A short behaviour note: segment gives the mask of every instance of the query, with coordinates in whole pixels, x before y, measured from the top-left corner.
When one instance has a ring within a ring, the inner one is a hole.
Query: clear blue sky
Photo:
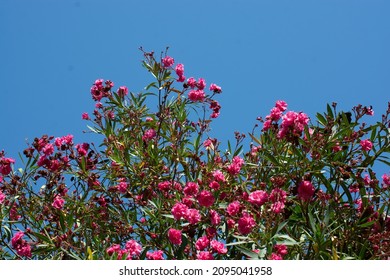
[[[0,117],[1,123],[0,150],[5,149],[8,156],[18,159],[17,153],[25,148],[26,139],[31,142],[34,137],[44,134],[58,136],[75,134],[75,142],[92,141],[91,135],[82,133],[88,123],[81,120],[81,113],[94,110],[89,90],[93,81],[98,78],[111,79],[116,86],[127,85],[131,91],[140,91],[151,78],[140,66],[142,55],[138,47],[159,52],[169,45],[171,57],[184,64],[187,76],[204,77],[208,83],[213,82],[223,87],[223,92],[219,100],[222,106],[221,116],[214,124],[214,133],[222,142],[233,138],[233,131],[247,132],[251,130],[257,116],[266,116],[276,100],[283,99],[288,103],[290,110],[303,111],[313,118],[315,113],[324,111],[327,103],[338,102],[340,108],[346,110],[359,103],[373,106],[378,121],[390,98],[390,1],[329,0],[285,1],[258,0],[236,1],[223,0],[213,1],[199,0],[195,1],[175,0],[154,1],[46,0],[0,0]]]

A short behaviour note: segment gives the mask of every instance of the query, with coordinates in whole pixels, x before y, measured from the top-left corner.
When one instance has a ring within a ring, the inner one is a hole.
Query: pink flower
[[[256,205],[257,206],[261,206],[268,201],[268,195],[265,191],[259,190],[252,192],[249,196],[249,197],[248,201],[252,204]]]
[[[245,212],[244,212],[242,216],[238,221],[238,229],[241,234],[246,235],[250,233],[255,226],[256,225],[255,221],[251,215]]]
[[[274,246],[275,251],[276,249],[277,254],[281,256],[281,257],[285,256],[288,252],[288,249],[286,245],[282,244],[278,244]]]
[[[56,195],[53,201],[52,206],[57,209],[60,210],[63,208],[65,201],[60,195]]]
[[[209,149],[213,149],[214,147],[214,143],[213,139],[207,138],[209,139],[207,139],[203,142],[203,146],[208,150]]]
[[[371,141],[367,139],[368,140],[361,140],[360,144],[362,149],[362,150],[367,151],[371,150],[373,146],[372,142]]]
[[[214,110],[213,111],[212,115],[211,113],[211,118],[217,118],[219,116],[221,107],[219,103],[215,100],[212,100],[210,103],[210,109]]]
[[[221,93],[222,91],[221,87],[215,84],[211,84],[209,90],[214,92],[215,93]]]
[[[88,114],[89,113],[84,112],[83,114],[82,112],[82,119],[85,120],[90,120],[90,118]]]
[[[124,182],[120,182],[117,186],[118,191],[123,194],[127,193],[128,187],[129,187],[127,183],[123,181]]]
[[[213,205],[215,201],[215,199],[212,193],[206,190],[204,190],[200,192],[197,198],[200,206],[209,207]]]
[[[221,182],[225,182],[226,180],[224,174],[219,170],[215,170],[212,174],[214,178],[214,180]]]
[[[164,259],[163,255],[163,251],[159,250],[151,252],[147,252],[146,255],[147,259],[152,260],[162,260]]]
[[[241,168],[244,163],[244,160],[241,158],[237,156],[235,156],[232,161],[232,164],[227,167],[228,172],[232,175],[238,175],[240,172]]]
[[[275,107],[271,109],[271,112],[267,119],[271,120],[272,121],[276,121],[276,122],[282,118],[282,112],[279,107]]]
[[[181,218],[185,217],[186,214],[188,210],[188,206],[182,203],[177,203],[172,207],[171,212],[172,214],[176,220],[180,220]]]
[[[188,95],[188,97],[191,101],[195,102],[199,102],[197,101],[203,102],[205,97],[205,94],[203,90],[191,90]]]
[[[196,81],[193,77],[189,77],[191,78],[187,79],[187,84],[189,87],[193,89],[193,87],[194,89],[196,85]]]
[[[207,248],[210,244],[210,242],[207,236],[203,236],[201,237],[196,241],[195,246],[198,251],[201,251]]]
[[[11,241],[12,246],[16,251],[19,256],[26,257],[30,257],[32,256],[31,252],[31,248],[27,241],[23,240],[24,233],[22,232],[17,232],[14,236]]]
[[[277,107],[280,111],[284,112],[287,108],[287,103],[284,101],[279,100],[279,101],[276,102],[275,107]]]
[[[204,79],[203,78],[199,78],[197,83],[196,84],[197,88],[200,90],[204,90],[205,86],[206,88],[206,83]]]
[[[315,189],[311,182],[309,181],[301,181],[298,187],[298,196],[301,200],[306,201],[311,200],[312,196],[313,197],[315,190]]]
[[[386,188],[390,187],[390,176],[386,174],[383,174],[382,177],[383,183],[382,185],[383,189],[388,189]]]
[[[158,185],[158,189],[162,191],[169,191],[171,187],[171,185],[172,185],[170,181],[163,181],[165,182],[160,182]]]
[[[196,209],[188,209],[186,214],[185,217],[187,221],[191,224],[196,224],[200,222],[201,221],[201,217],[200,212]]]
[[[212,260],[214,259],[212,254],[210,252],[206,251],[202,251],[197,254],[197,259],[200,260]]]
[[[107,254],[110,256],[111,256],[115,253],[119,253],[121,249],[120,246],[121,245],[115,244],[114,244],[106,250]]]
[[[75,147],[77,150],[79,156],[86,156],[88,152],[89,146],[89,144],[87,143],[83,143],[81,144],[77,144]]]
[[[95,101],[100,101],[104,96],[104,95],[103,91],[96,86],[97,85],[93,85],[90,90],[92,97]]]
[[[210,210],[210,217],[212,225],[216,226],[220,224],[221,220],[220,215],[214,210]]]
[[[211,183],[210,181],[209,187],[214,190],[218,190],[220,188],[220,184],[216,181],[212,181]]]
[[[193,182],[188,182],[185,187],[184,190],[183,189],[185,195],[189,196],[193,196],[197,195],[198,191],[199,191],[199,187],[197,183]]]
[[[175,71],[178,76],[178,77],[177,81],[179,82],[183,82],[185,81],[184,70],[184,65],[182,64],[177,64],[175,68]]]
[[[128,93],[128,88],[126,86],[123,86],[119,87],[118,91],[118,95],[121,97],[123,97],[127,95]]]
[[[227,253],[227,249],[224,245],[224,244],[215,240],[212,240],[210,243],[212,249],[216,252],[220,254],[225,254]]]
[[[170,228],[168,231],[168,237],[171,243],[175,245],[181,245],[182,241],[182,234],[181,230],[177,230],[177,229]]]
[[[52,153],[53,155],[54,149],[54,148],[52,144],[50,143],[47,144],[43,147],[42,152],[47,156],[51,155]]]
[[[5,202],[5,196],[6,198],[5,193],[4,195],[0,189],[0,205],[3,204],[4,200]]]
[[[272,253],[270,257],[268,258],[271,260],[283,260],[282,256],[279,255],[275,253]]]
[[[173,58],[169,56],[165,56],[162,60],[163,65],[165,68],[169,68],[170,67],[174,64],[174,60]]]
[[[285,205],[287,194],[285,191],[279,188],[276,188],[272,190],[270,195],[269,198],[273,203],[271,206],[271,211],[272,211],[276,214],[278,214],[282,212],[285,207]]]
[[[133,257],[137,257],[141,254],[142,248],[143,247],[134,240],[129,240],[128,242],[127,240],[125,247],[127,255],[128,253],[128,258],[126,259],[130,259]]]
[[[57,148],[59,149],[63,146],[69,146],[73,145],[73,135],[65,135],[67,136],[59,137],[55,138],[55,140],[54,142]]]
[[[226,210],[227,212],[230,216],[234,216],[239,212],[240,208],[240,206],[241,206],[239,201],[234,201],[228,205]]]
[[[390,185],[390,176],[386,174],[383,174],[382,177],[383,183],[387,185]]]
[[[266,131],[270,129],[272,124],[272,121],[270,120],[268,120],[264,122],[263,125],[263,131]]]
[[[0,158],[0,172],[1,174],[6,176],[7,175],[12,171],[11,164],[15,163],[15,160],[11,158],[7,158],[4,157]]]
[[[149,129],[145,131],[143,136],[142,139],[142,140],[147,142],[148,141],[153,139],[156,135],[156,131],[153,129]]]

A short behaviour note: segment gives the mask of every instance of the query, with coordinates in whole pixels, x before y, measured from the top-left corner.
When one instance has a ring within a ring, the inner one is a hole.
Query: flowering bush
[[[99,79],[94,82],[90,90],[92,98],[96,103],[92,115],[84,112],[81,118],[91,122],[90,130],[104,138],[98,147],[91,143],[75,143],[72,134],[56,138],[46,135],[35,139],[24,152],[21,164],[23,168],[15,169],[15,159],[7,158],[5,152],[0,152],[0,258],[5,259],[279,259],[388,259],[390,255],[390,221],[389,210],[390,174],[375,174],[372,166],[379,161],[388,166],[390,114],[390,107],[379,122],[369,126],[363,122],[364,117],[373,115],[372,108],[359,105],[353,108],[353,113],[337,112],[337,104],[328,105],[324,114],[319,113],[313,121],[303,112],[287,111],[287,103],[279,100],[264,119],[260,117],[249,135],[250,142],[245,152],[245,135],[236,132],[234,143],[227,142],[227,150],[221,150],[219,141],[211,136],[211,122],[220,115],[221,106],[216,99],[223,89],[212,82],[208,88],[205,78],[185,77],[184,65],[163,53],[157,59],[154,53],[144,52],[143,65],[154,79],[141,93],[135,94],[122,85],[116,90],[112,81]],[[157,98],[158,104],[156,111],[147,106],[149,98]]]

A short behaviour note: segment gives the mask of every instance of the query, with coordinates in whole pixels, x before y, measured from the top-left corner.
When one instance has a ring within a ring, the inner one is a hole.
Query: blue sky
[[[140,65],[142,55],[138,47],[159,52],[169,45],[171,57],[185,65],[186,76],[204,77],[208,83],[216,83],[224,88],[219,100],[222,106],[221,117],[214,122],[213,134],[223,142],[234,138],[233,131],[250,132],[257,116],[266,116],[276,100],[283,99],[288,103],[290,110],[303,111],[313,118],[316,112],[325,112],[326,103],[337,102],[340,109],[347,110],[358,103],[374,106],[376,121],[386,109],[390,90],[390,1],[352,1],[334,0],[300,1],[228,0],[166,1],[34,0],[0,0],[0,115],[1,123],[0,150],[4,149],[8,156],[18,159],[17,153],[22,151],[33,138],[45,134],[56,136],[75,134],[75,142],[92,141],[91,135],[82,133],[88,123],[81,120],[82,112],[92,112],[94,104],[88,91],[96,78],[111,79],[116,86],[126,85],[134,93],[141,90],[151,79]]]

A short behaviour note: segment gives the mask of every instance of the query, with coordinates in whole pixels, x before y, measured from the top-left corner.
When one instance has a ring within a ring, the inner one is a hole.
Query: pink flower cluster
[[[195,246],[198,252],[197,255],[197,259],[202,260],[210,260],[214,259],[213,254],[213,253],[220,254],[225,254],[227,253],[227,249],[223,243],[216,240],[215,239],[210,241],[210,239],[206,236],[202,236],[196,241]]]
[[[162,60],[163,65],[165,68],[169,68],[169,67],[173,66],[174,62],[174,59],[173,58],[169,56],[165,56]]]
[[[390,187],[390,175],[384,174],[383,173],[382,178],[383,182],[382,187],[384,189],[386,189]]]
[[[283,260],[283,258],[288,252],[287,246],[284,244],[276,244],[278,245],[274,245],[274,250],[277,252],[273,252],[270,257],[269,259],[272,260]]]
[[[102,98],[110,96],[110,91],[114,85],[114,83],[109,80],[107,80],[104,82],[103,79],[97,79],[92,86],[90,90],[92,97],[95,101],[100,101]]]
[[[266,120],[263,125],[263,131],[266,131],[270,129],[273,123],[276,124],[282,118],[282,122],[280,128],[278,132],[278,138],[283,138],[289,135],[301,135],[304,129],[307,125],[309,121],[308,117],[305,113],[301,112],[298,113],[293,111],[289,111],[283,115],[283,114],[287,109],[287,102],[279,100],[276,103],[274,108],[272,108],[270,114],[266,116]]]
[[[168,237],[171,243],[175,245],[181,245],[182,241],[182,231],[177,229],[171,228],[168,231]]]
[[[182,203],[178,202],[172,207],[171,212],[172,214],[176,220],[180,220],[182,218],[186,219],[190,224],[196,224],[200,222],[201,220],[201,215],[198,209],[190,208],[186,205]]]
[[[5,176],[9,174],[12,171],[11,164],[15,163],[15,160],[11,158],[0,157],[0,174],[5,175]]]
[[[252,215],[246,212],[245,211],[242,215],[242,216],[238,221],[238,228],[239,232],[243,235],[248,235],[256,225],[256,223]]]
[[[155,136],[156,138],[156,131],[153,129],[149,129],[145,131],[143,136],[142,139],[142,140],[146,142],[152,140]]]
[[[159,250],[155,250],[157,251],[147,252],[146,254],[146,258],[150,260],[163,260],[164,258],[163,253],[164,255],[163,251]]]
[[[52,206],[57,209],[60,210],[63,208],[65,201],[62,197],[61,195],[56,195],[53,201]]]
[[[175,71],[178,76],[178,77],[177,81],[180,82],[184,82],[186,77],[184,75],[184,65],[179,63],[179,64],[176,65],[175,70]]]
[[[15,249],[18,255],[24,257],[30,257],[32,256],[31,252],[31,248],[27,241],[23,239],[24,233],[22,232],[17,232],[12,239],[11,242],[13,249]]]
[[[373,145],[371,141],[367,139],[365,140],[361,140],[360,144],[363,151],[370,151],[373,147]]]
[[[315,189],[311,182],[306,180],[301,182],[300,182],[298,186],[298,196],[301,200],[306,201],[307,201],[311,200],[315,192]]]
[[[3,195],[3,193],[0,189],[0,205],[4,203],[2,202],[4,202],[6,197],[4,193]]]
[[[115,252],[117,255],[117,259],[120,260],[124,257],[128,260],[137,259],[140,255],[142,251],[142,246],[139,244],[134,240],[130,240],[126,242],[124,250],[123,248],[122,250],[119,244],[114,244],[106,250],[107,254],[111,257]]]
[[[227,167],[227,171],[232,175],[234,176],[239,174],[242,166],[244,164],[244,160],[238,156],[235,156],[233,159],[231,164]]]

